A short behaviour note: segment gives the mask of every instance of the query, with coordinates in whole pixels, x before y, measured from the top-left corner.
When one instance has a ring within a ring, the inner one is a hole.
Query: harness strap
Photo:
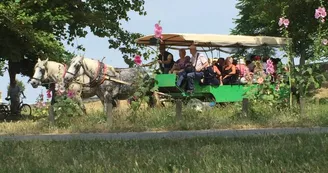
[[[108,69],[106,65],[104,65],[103,70],[103,75],[101,81],[98,83],[101,84],[106,80],[106,76],[107,72]]]
[[[98,65],[95,76],[94,77],[90,82],[89,85],[90,83],[90,87],[95,87],[97,84],[97,80],[99,73],[100,68],[101,70],[100,65],[101,67],[101,62],[98,61]]]

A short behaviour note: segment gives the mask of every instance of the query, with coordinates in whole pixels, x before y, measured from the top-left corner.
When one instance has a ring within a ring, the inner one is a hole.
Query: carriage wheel
[[[20,108],[20,116],[24,119],[28,119],[31,115],[32,111],[31,106],[27,104],[23,104]]]

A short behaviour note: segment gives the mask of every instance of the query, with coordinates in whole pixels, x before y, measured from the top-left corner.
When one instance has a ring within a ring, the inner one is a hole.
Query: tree
[[[232,30],[231,34],[257,35],[278,36],[282,36],[281,30],[279,29],[278,22],[279,18],[282,17],[283,8],[286,8],[285,13],[286,17],[290,20],[291,24],[288,28],[290,38],[292,38],[292,50],[296,55],[300,57],[300,64],[304,65],[306,59],[313,57],[314,51],[314,41],[317,34],[319,23],[314,17],[315,9],[320,6],[320,0],[247,0],[240,0],[235,7],[240,10],[239,17],[235,19],[236,27]],[[328,3],[326,0],[323,5],[328,7]]]
[[[2,0],[0,3],[0,56],[1,60],[8,60],[10,78],[13,82],[17,73],[30,76],[33,74],[33,67],[36,62],[37,58],[46,58],[61,62],[70,58],[71,54],[65,50],[61,41],[65,41],[72,46],[76,46],[80,49],[84,50],[83,45],[74,45],[74,39],[78,37],[85,37],[87,34],[86,28],[89,27],[92,33],[100,37],[107,37],[112,45],[108,48],[117,48],[122,45],[126,45],[125,52],[134,52],[135,48],[131,50],[134,44],[134,40],[139,34],[129,32],[121,27],[120,20],[130,20],[127,13],[132,10],[142,15],[147,15],[143,8],[144,0],[68,0],[58,0],[54,1],[46,0]]]

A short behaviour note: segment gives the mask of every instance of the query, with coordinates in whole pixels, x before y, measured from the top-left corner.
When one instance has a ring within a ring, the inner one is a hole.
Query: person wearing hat
[[[246,63],[244,59],[240,59],[237,65],[236,64],[236,69],[239,70],[239,74],[240,82],[243,83],[247,83],[247,81],[248,81],[250,77],[250,73],[249,69],[246,65]]]

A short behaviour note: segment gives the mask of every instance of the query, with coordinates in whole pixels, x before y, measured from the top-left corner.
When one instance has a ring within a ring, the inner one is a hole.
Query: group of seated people
[[[244,59],[235,60],[231,57],[223,58],[217,58],[209,59],[201,53],[197,52],[195,45],[192,45],[189,47],[191,56],[186,56],[186,52],[185,49],[179,49],[179,59],[174,62],[173,55],[165,50],[165,46],[161,46],[160,49],[161,54],[159,56],[158,62],[160,65],[162,73],[167,74],[176,74],[178,77],[177,86],[181,87],[183,82],[186,81],[187,83],[186,88],[187,92],[192,92],[194,89],[194,79],[198,79],[204,85],[229,85],[239,83],[247,83],[250,81],[257,83],[257,81],[254,76],[256,74],[266,74],[266,63],[269,58],[266,57],[262,58],[260,56],[252,55],[250,59],[246,63]],[[280,59],[271,59],[275,67],[275,69]],[[260,65],[259,64],[263,67],[260,68],[255,68]]]

